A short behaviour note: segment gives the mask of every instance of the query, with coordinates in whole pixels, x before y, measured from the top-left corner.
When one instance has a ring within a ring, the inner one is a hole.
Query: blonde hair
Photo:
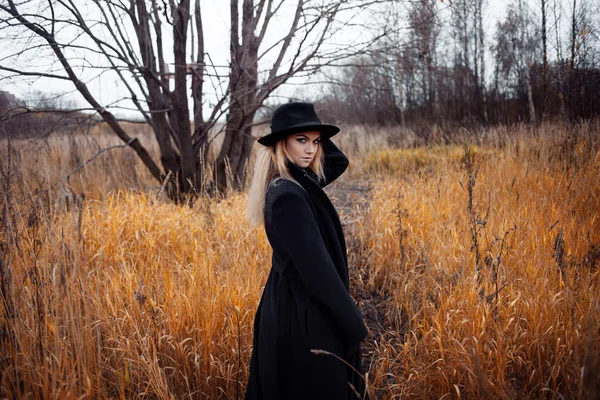
[[[285,138],[279,140],[273,145],[268,147],[262,146],[258,151],[254,169],[253,178],[249,191],[246,212],[248,217],[252,224],[256,225],[260,225],[264,224],[264,214],[265,198],[268,188],[269,183],[273,178],[280,179],[287,179],[297,184],[299,184],[291,175],[285,163],[286,159],[293,162],[291,157],[285,147]],[[316,173],[320,180],[325,180],[323,168],[324,153],[320,144],[313,160],[309,166],[312,171]]]

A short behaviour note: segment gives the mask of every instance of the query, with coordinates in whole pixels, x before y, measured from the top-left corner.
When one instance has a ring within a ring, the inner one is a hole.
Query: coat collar
[[[300,167],[299,165],[286,159],[286,165],[291,175],[306,189],[306,184],[310,185],[313,183],[317,184],[320,187],[318,183],[318,177],[309,167],[305,168]]]

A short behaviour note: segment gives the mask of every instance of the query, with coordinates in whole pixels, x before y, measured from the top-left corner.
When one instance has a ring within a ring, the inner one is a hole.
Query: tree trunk
[[[203,184],[206,171],[205,167],[207,163],[209,145],[208,140],[208,134],[209,128],[205,122],[203,114],[203,95],[204,73],[204,40],[202,20],[201,15],[200,0],[195,0],[194,17],[195,15],[198,48],[198,52],[196,60],[196,66],[192,68],[192,91],[194,119],[194,132],[192,136],[193,142],[194,154],[197,158],[196,163],[198,166],[198,180],[197,184],[201,192],[206,189]]]
[[[481,72],[479,73],[480,79],[480,93],[482,105],[483,113],[483,119],[486,124],[488,123],[487,98],[486,92],[485,77],[485,60],[484,33],[482,20],[483,20],[482,13],[483,15],[483,0],[478,0],[478,21],[479,27],[478,32],[480,51],[479,55],[480,59],[479,63]]]
[[[525,17],[522,0],[519,1],[520,25],[520,35],[521,43],[520,56],[521,66],[524,71],[524,78],[526,86],[528,99],[530,122],[535,125],[536,123],[536,116],[531,79],[531,70],[529,61],[529,57],[526,53],[526,48],[525,44],[528,37],[527,27],[525,21]]]
[[[179,157],[176,152],[168,132],[169,128],[168,122],[165,113],[158,111],[166,109],[166,103],[165,98],[167,93],[163,94],[159,82],[157,82],[152,73],[157,70],[157,62],[151,41],[150,27],[149,23],[150,17],[148,13],[144,2],[136,1],[137,20],[135,15],[130,14],[132,22],[136,30],[136,34],[140,51],[142,64],[145,68],[143,77],[148,89],[149,99],[149,109],[151,112],[151,118],[154,125],[155,136],[159,147],[161,162],[167,174],[169,172],[175,173],[179,168]]]
[[[398,107],[400,111],[401,126],[404,127],[406,126],[404,107],[404,66],[400,62],[400,57],[398,52],[396,64],[397,64],[398,74],[398,87],[399,91],[398,96]]]
[[[531,82],[530,69],[528,65],[526,65],[525,78],[526,82],[528,99],[530,118],[530,122],[535,125],[536,123],[536,114],[535,107],[533,99],[533,95],[532,86]]]
[[[541,0],[541,15],[542,19],[541,24],[541,29],[543,53],[543,66],[542,73],[543,87],[541,107],[541,119],[543,122],[546,111],[547,95],[547,75],[548,71],[547,52],[547,29],[546,0]]]
[[[190,193],[197,189],[199,180],[197,174],[198,170],[197,159],[194,154],[192,142],[189,111],[187,91],[187,61],[186,57],[187,35],[187,30],[189,18],[189,0],[182,0],[173,10],[173,26],[174,48],[175,74],[175,84],[173,100],[174,113],[176,124],[178,129],[176,133],[178,135],[180,146],[180,169],[177,174],[180,193]]]
[[[226,189],[241,190],[245,187],[246,179],[245,168],[251,152],[252,144],[255,142],[251,135],[251,125],[255,112],[247,113],[243,103],[235,102],[230,105],[229,114],[229,118],[227,121],[224,142],[216,162],[214,180],[219,191],[225,191]]]
[[[553,4],[553,9],[555,24],[556,45],[557,51],[557,58],[558,88],[559,92],[558,93],[560,108],[561,117],[562,121],[566,121],[566,111],[564,97],[564,64],[563,59],[561,42],[559,34],[559,22],[558,16],[556,10],[556,0]]]
[[[214,181],[219,191],[223,191],[229,188],[236,190],[242,190],[246,183],[246,167],[254,140],[251,133],[251,127],[256,111],[260,105],[257,101],[258,57],[258,41],[254,34],[253,23],[253,13],[254,5],[252,0],[244,0],[243,5],[242,28],[242,42],[239,41],[239,16],[237,0],[231,0],[230,6],[231,16],[231,41],[230,46],[231,58],[230,85],[231,91],[229,113],[226,125],[224,142],[216,161]]]
[[[571,29],[571,52],[569,66],[569,87],[568,89],[569,93],[568,100],[570,117],[574,119],[575,113],[575,104],[574,100],[575,94],[575,82],[574,78],[575,60],[576,42],[578,26],[577,28],[576,9],[576,0],[573,0],[572,14]]]

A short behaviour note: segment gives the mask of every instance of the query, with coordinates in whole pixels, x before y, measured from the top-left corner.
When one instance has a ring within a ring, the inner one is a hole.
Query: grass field
[[[600,122],[572,126],[546,125],[534,130],[524,126],[502,127],[447,142],[445,137],[428,144],[389,128],[385,133],[356,126],[339,137],[340,146],[350,157],[352,168],[333,185],[352,185],[354,181],[370,182],[369,205],[340,214],[347,223],[353,290],[379,294],[383,300],[375,305],[384,320],[376,326],[370,324],[371,334],[364,349],[365,369],[370,395],[379,398],[497,398],[598,399],[600,390]],[[270,249],[262,228],[251,228],[244,216],[245,194],[235,194],[220,202],[205,198],[190,207],[168,203],[128,149],[110,150],[69,179],[70,189],[59,179],[103,147],[119,143],[103,134],[75,139],[55,138],[46,143],[16,142],[9,158],[2,143],[1,287],[4,295],[0,335],[0,396],[7,398],[243,398],[251,350],[253,317],[270,265]],[[51,191],[39,190],[60,181]]]

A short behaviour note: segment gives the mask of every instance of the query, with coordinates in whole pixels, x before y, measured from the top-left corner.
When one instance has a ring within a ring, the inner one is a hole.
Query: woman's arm
[[[326,248],[312,211],[302,188],[290,182],[285,190],[275,194],[272,204],[272,213],[269,223],[275,231],[282,245],[292,260],[300,276],[310,295],[330,310],[339,334],[347,345],[356,344],[366,337],[368,333],[361,314],[338,274],[334,264]]]
[[[330,138],[321,139],[321,145],[324,152],[324,168],[325,182],[319,182],[320,186],[324,187],[339,177],[347,168],[349,164],[349,160],[345,155],[335,144]]]

